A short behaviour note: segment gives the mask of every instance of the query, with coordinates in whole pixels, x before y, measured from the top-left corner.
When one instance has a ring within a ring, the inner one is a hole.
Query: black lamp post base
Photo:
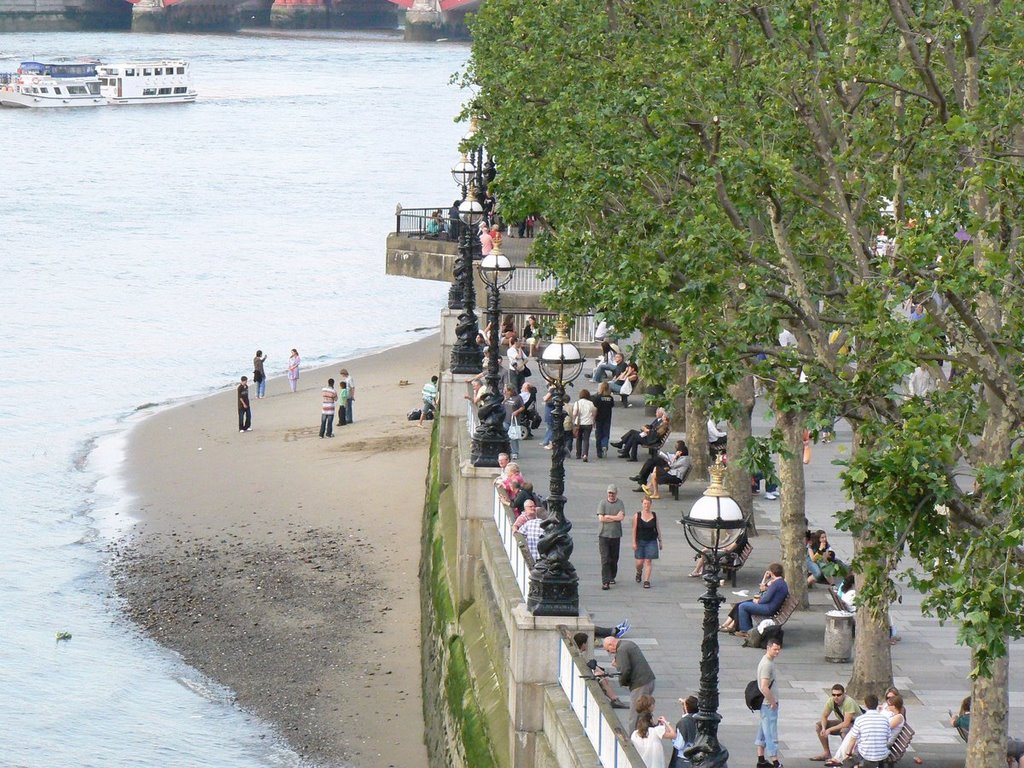
[[[510,453],[510,443],[506,435],[496,435],[488,433],[481,434],[479,429],[472,439],[471,452],[471,463],[477,467],[499,467],[498,456],[502,453]]]
[[[695,768],[726,768],[728,763],[729,751],[719,743],[716,738],[708,738],[702,734],[699,734],[693,745],[684,752],[684,756],[689,760]]]
[[[530,579],[527,607],[534,616],[579,616],[578,577],[570,578],[547,578],[543,580]]]
[[[482,370],[483,356],[483,352],[478,345],[474,344],[470,348],[466,348],[461,345],[457,345],[452,348],[450,369],[453,373],[464,374],[479,374]]]

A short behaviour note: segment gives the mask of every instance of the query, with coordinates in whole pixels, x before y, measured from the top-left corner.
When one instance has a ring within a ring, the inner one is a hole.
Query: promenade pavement
[[[571,559],[578,572],[581,609],[600,625],[613,626],[627,617],[633,626],[627,636],[642,648],[656,674],[656,714],[675,720],[681,712],[676,699],[698,692],[703,609],[697,598],[704,589],[702,580],[688,577],[695,558],[677,521],[705,490],[706,481],[687,481],[676,502],[664,487],[654,507],[662,524],[664,548],[654,567],[651,590],[636,584],[627,524],[643,498],[629,478],[642,466],[617,457],[613,448],[609,458],[597,460],[592,438],[589,463],[566,459],[566,515],[573,525],[574,552]],[[904,764],[917,757],[926,765],[941,768],[964,765],[965,745],[948,723],[947,708],[955,711],[969,690],[970,651],[956,643],[956,624],[941,626],[937,620],[920,614],[921,594],[903,584],[902,602],[892,606],[892,619],[902,640],[892,647],[894,683],[905,696],[909,722],[917,732]],[[848,683],[853,663],[829,663],[824,660],[825,612],[833,607],[824,586],[811,589],[809,611],[799,611],[786,623],[784,648],[778,660],[779,731],[782,762],[788,765],[814,765],[807,759],[821,751],[814,729],[833,683]],[[743,691],[764,651],[742,647],[739,639],[720,632],[720,740],[730,751],[730,766],[754,765],[757,716],[744,705]],[[825,528],[840,558],[849,562],[854,550],[851,536],[834,528],[834,512],[847,506],[833,460],[850,450],[851,430],[840,422],[834,443],[814,445],[812,462],[806,466],[807,515],[812,528]],[[753,501],[759,536],[753,539],[754,552],[738,576],[737,588],[724,587],[723,617],[730,604],[755,591],[766,566],[779,558],[779,503],[760,496]],[[596,511],[609,483],[617,484],[627,512],[617,583],[608,591],[601,590]],[[521,442],[519,461],[524,475],[546,496],[552,452],[540,448],[543,425],[533,440]],[[1024,672],[1020,665],[1022,643],[1011,647],[1010,694],[1010,734],[1024,734]],[[615,408],[611,439],[652,419],[640,404],[630,409]],[[771,425],[765,404],[759,403],[754,415],[754,434],[766,433]],[[602,648],[595,653],[601,664],[609,661]],[[590,383],[581,378],[571,396]],[[833,737],[830,747],[835,751],[839,740]]]

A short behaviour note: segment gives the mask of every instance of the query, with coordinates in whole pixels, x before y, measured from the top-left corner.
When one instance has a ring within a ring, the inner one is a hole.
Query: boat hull
[[[101,96],[93,95],[79,97],[35,94],[26,94],[13,91],[0,91],[0,107],[9,108],[44,109],[90,107],[106,106],[107,100]]]
[[[156,96],[136,97],[122,97],[124,98],[110,97],[107,98],[107,103],[114,106],[161,104],[192,103],[196,102],[196,93],[184,95]]]

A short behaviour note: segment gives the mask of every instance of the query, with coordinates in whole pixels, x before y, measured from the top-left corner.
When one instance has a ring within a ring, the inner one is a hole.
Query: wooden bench
[[[882,761],[860,760],[860,766],[863,768],[882,768],[882,766],[895,766],[902,758],[908,749],[915,734],[914,730],[906,722],[894,741],[890,746],[890,750],[888,756]]]
[[[679,500],[679,489],[682,484],[685,483],[691,470],[692,464],[686,468],[678,483],[666,483],[674,500]]]
[[[776,627],[782,627],[796,610],[800,605],[795,595],[789,594],[780,608],[774,615],[764,618],[770,618],[774,623]],[[754,629],[749,632],[743,643],[743,647],[761,647],[762,638],[755,625]],[[763,620],[759,616],[759,620]]]
[[[748,541],[742,549],[737,553],[733,553],[734,557],[730,558],[730,562],[724,563],[721,569],[723,583],[727,578],[734,589],[737,585],[737,576],[738,572],[743,566],[753,551],[752,544]]]

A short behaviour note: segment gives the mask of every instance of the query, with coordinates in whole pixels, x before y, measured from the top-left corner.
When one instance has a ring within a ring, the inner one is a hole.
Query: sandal
[[[651,587],[651,582],[649,581],[644,581],[643,584],[643,588],[646,589],[650,589]]]

